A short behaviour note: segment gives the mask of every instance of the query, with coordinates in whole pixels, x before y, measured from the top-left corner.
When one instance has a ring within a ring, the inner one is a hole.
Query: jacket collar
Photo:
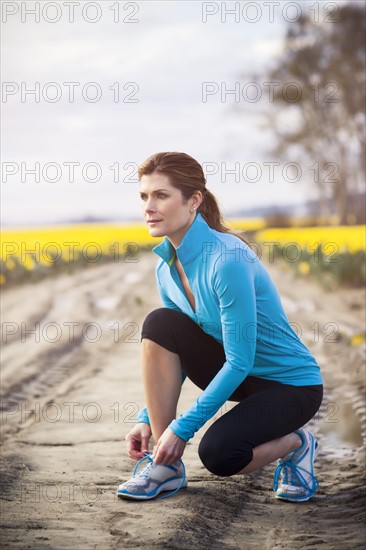
[[[197,215],[185,234],[180,245],[175,249],[166,236],[165,236],[163,241],[152,249],[159,256],[171,267],[175,259],[176,254],[183,266],[197,257],[203,250],[203,243],[212,242],[214,236],[210,227],[199,212]]]

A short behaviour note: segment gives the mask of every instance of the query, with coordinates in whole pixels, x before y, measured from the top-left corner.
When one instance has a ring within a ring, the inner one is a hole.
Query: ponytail
[[[203,194],[203,199],[198,209],[198,211],[203,217],[210,227],[218,231],[223,232],[227,232],[228,230],[224,223],[217,201],[214,195],[205,187]]]
[[[217,200],[213,194],[206,187],[203,195],[203,199],[197,211],[200,213],[210,227],[215,230],[220,232],[227,233],[234,235],[240,239],[244,242],[250,247],[252,247],[245,237],[235,233],[231,232],[225,223],[219,208]]]

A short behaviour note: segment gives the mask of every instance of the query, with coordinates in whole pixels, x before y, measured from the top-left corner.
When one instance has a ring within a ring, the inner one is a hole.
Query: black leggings
[[[253,448],[261,444],[286,435],[300,428],[312,418],[320,407],[323,395],[323,385],[295,386],[248,375],[230,397],[229,401],[239,402],[236,406],[216,420],[208,429],[200,442],[198,451],[201,461],[208,470],[217,476],[230,476],[237,473],[250,463],[253,457]],[[159,308],[149,313],[143,324],[141,338],[148,338],[170,351],[179,355],[182,369],[193,383],[204,390],[225,362],[225,353],[222,345],[204,331],[184,313],[168,308]]]

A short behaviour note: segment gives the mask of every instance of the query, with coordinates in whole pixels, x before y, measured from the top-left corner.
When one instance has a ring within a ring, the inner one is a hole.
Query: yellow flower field
[[[118,250],[121,254],[128,245],[138,247],[155,246],[163,239],[151,237],[145,224],[141,222],[118,225],[114,223],[92,224],[84,224],[68,226],[57,226],[22,229],[3,230],[0,260],[6,263],[7,268],[11,270],[16,266],[15,257],[27,269],[32,270],[37,263],[50,264],[62,259],[66,261],[71,261],[84,253],[86,259],[103,255],[114,255]],[[255,230],[264,226],[261,219],[242,220],[229,221],[233,230],[238,229]]]
[[[265,219],[257,217],[258,218],[238,218],[226,219],[227,226],[233,231],[243,230],[244,231],[256,231],[260,230],[264,228],[266,224]]]
[[[128,224],[120,225],[103,223],[105,224],[84,224],[68,226],[57,226],[23,229],[15,229],[2,231],[1,261],[5,262],[9,270],[16,266],[13,258],[17,258],[25,268],[31,268],[33,264],[37,262],[47,264],[54,263],[62,258],[66,262],[77,258],[84,252],[86,259],[102,255],[112,255],[118,251],[123,253],[123,248],[132,242],[136,247],[157,244],[160,240],[150,237],[147,227],[142,224]],[[116,243],[120,244],[119,248]]]
[[[2,241],[0,259],[1,265],[0,284],[22,280],[27,280],[26,273],[39,276],[48,272],[50,267],[73,265],[95,264],[101,260],[129,255],[131,258],[138,253],[141,248],[149,248],[158,244],[163,239],[151,237],[145,224],[141,222],[120,224],[113,223],[68,225],[32,228],[15,228],[2,231]],[[260,243],[276,243],[279,248],[295,243],[306,253],[298,263],[298,273],[305,276],[312,271],[310,254],[319,246],[324,249],[324,254],[333,255],[351,254],[351,258],[360,251],[365,251],[365,226],[349,226],[297,227],[265,229],[265,220],[260,218],[224,220],[233,232],[246,231],[251,233],[251,240]],[[362,259],[356,259],[362,272]]]
[[[255,240],[260,245],[271,245],[275,258],[279,258],[286,262],[288,268],[294,269],[298,276],[313,276],[327,290],[332,290],[338,285],[345,285],[355,287],[361,287],[365,284],[366,272],[365,252],[366,248],[366,225],[357,226],[333,226],[299,227],[264,229],[255,233]]]
[[[293,242],[305,249],[309,250],[313,250],[318,244],[322,244],[323,249],[327,246],[333,245],[333,252],[341,253],[347,251],[352,253],[366,249],[366,226],[361,225],[357,226],[336,226],[314,227],[301,228],[295,227],[267,229],[261,230],[256,233],[256,241],[265,242],[276,242],[283,246],[284,245]]]

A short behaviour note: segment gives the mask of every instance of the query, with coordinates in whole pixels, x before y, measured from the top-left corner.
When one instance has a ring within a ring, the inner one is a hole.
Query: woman
[[[149,313],[144,322],[141,335],[143,383],[147,407],[140,412],[136,424],[126,437],[129,456],[134,459],[148,460],[147,466],[136,475],[137,464],[131,479],[119,486],[117,494],[123,498],[142,499],[154,498],[162,491],[176,491],[187,484],[182,456],[187,442],[228,400],[239,403],[215,421],[204,434],[199,446],[199,457],[208,470],[218,476],[245,475],[277,460],[274,484],[275,496],[280,499],[303,502],[313,496],[318,486],[313,467],[319,446],[314,436],[302,427],[315,415],[322,401],[323,389],[319,366],[307,348],[292,329],[283,309],[278,292],[267,271],[246,241],[228,231],[223,223],[215,197],[206,188],[202,166],[185,153],[166,152],[150,156],[139,168],[140,191],[145,219],[152,236],[166,238],[152,250],[161,257],[156,268],[157,285],[164,306]],[[182,384],[187,375],[203,391],[194,404],[176,419],[176,409]],[[147,450],[151,435],[155,444],[152,454]]]

